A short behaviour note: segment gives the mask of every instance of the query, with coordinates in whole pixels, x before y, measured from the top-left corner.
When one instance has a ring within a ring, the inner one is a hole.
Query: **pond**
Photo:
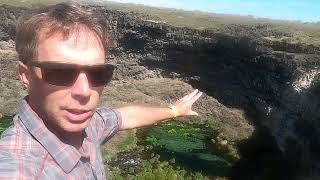
[[[118,176],[129,178],[137,179],[156,179],[160,177],[167,179],[172,175],[173,179],[184,179],[188,178],[195,179],[251,179],[255,180],[266,179],[291,179],[290,172],[290,164],[278,149],[272,137],[266,131],[260,130],[254,132],[253,136],[243,142],[239,142],[234,145],[240,152],[236,155],[230,152],[226,144],[229,142],[219,141],[218,133],[220,129],[208,125],[194,124],[178,121],[168,121],[151,127],[137,130],[138,147],[132,150],[119,153],[116,159],[109,164],[112,167],[118,167],[121,171]]]
[[[218,130],[204,125],[183,123],[178,121],[169,121],[171,122],[166,122],[147,130],[142,131],[144,138],[140,139],[142,143],[152,147],[150,152],[159,154],[162,160],[170,160],[174,159],[174,166],[184,167],[187,171],[196,172],[200,172],[208,176],[227,176],[231,173],[231,168],[234,162],[234,158],[224,152],[220,144],[216,143],[215,140],[218,134]]]
[[[213,126],[189,123],[173,120],[157,124],[159,125],[137,130],[138,147],[132,150],[119,153],[116,159],[108,163],[110,166],[119,168],[120,172],[116,179],[119,179],[120,176],[134,179],[138,177],[156,179],[160,177],[163,178],[176,177],[172,179],[184,179],[188,178],[195,179],[204,179],[220,177],[230,177],[232,169],[237,158],[228,152],[226,145],[227,142],[219,142],[217,137],[220,129]]]

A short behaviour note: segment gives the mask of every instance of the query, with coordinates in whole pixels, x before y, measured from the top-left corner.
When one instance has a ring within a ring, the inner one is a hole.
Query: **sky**
[[[243,16],[251,15],[255,17],[275,19],[286,20],[299,20],[303,22],[320,22],[320,0],[111,0],[116,2],[142,4],[150,6],[174,8],[188,10],[198,10],[206,12],[220,13],[224,14],[245,15]]]

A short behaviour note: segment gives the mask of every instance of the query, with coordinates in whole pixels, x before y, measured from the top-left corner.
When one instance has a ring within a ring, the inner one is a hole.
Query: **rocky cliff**
[[[147,17],[140,17],[135,15],[107,9],[103,7],[96,7],[97,11],[104,13],[109,24],[109,30],[113,37],[114,46],[110,49],[109,60],[118,65],[114,80],[120,81],[133,80],[142,80],[148,78],[170,78],[184,81],[201,90],[227,107],[243,110],[246,118],[253,124],[256,130],[267,131],[274,139],[278,148],[289,161],[293,163],[292,167],[296,170],[295,175],[306,176],[320,171],[320,132],[319,113],[320,103],[318,94],[320,90],[319,75],[320,46],[308,45],[297,42],[293,43],[285,40],[291,35],[284,32],[271,30],[268,26],[264,24],[249,26],[234,25],[229,27],[223,32],[218,33],[210,30],[198,30],[187,28],[175,27],[162,22],[153,21]],[[8,42],[14,38],[14,31],[16,19],[25,9],[2,6],[0,10],[0,40]]]

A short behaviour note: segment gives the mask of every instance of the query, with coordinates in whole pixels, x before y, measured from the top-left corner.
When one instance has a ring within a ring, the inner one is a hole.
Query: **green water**
[[[218,176],[229,177],[233,163],[232,157],[230,157],[218,147],[215,144],[213,140],[216,138],[218,131],[215,129],[201,125],[183,123],[179,121],[170,121],[158,125],[142,132],[144,138],[142,138],[145,144],[151,148],[150,153],[155,153],[160,155],[160,159],[164,161],[174,162],[173,165],[177,167],[181,167],[189,172],[200,172],[205,175],[210,176]]]

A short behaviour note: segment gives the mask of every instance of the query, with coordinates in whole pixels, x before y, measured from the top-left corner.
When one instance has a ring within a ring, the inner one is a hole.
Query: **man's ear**
[[[29,89],[30,85],[30,79],[31,81],[30,72],[28,66],[23,63],[22,61],[18,61],[18,68],[19,78],[20,80],[23,84],[24,88]]]

